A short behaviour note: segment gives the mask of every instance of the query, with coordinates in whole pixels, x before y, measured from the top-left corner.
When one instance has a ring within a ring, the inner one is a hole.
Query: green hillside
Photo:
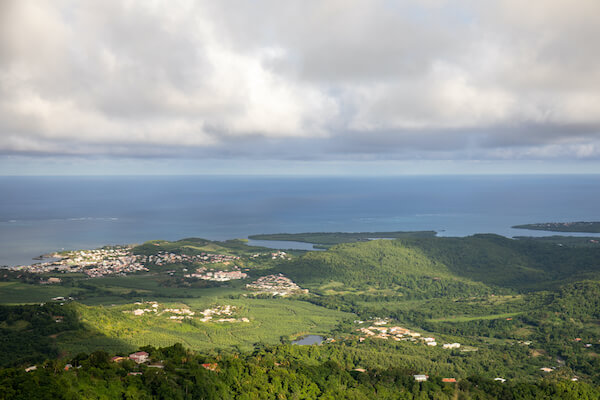
[[[599,277],[600,271],[600,247],[569,247],[542,240],[526,239],[515,240],[496,235],[485,234],[461,238],[444,238],[409,240],[405,241],[407,246],[419,248],[429,257],[447,266],[454,274],[492,285],[521,290],[541,289],[555,287],[566,282]]]
[[[495,235],[476,235],[462,238],[444,237],[383,240],[337,245],[324,252],[312,252],[281,268],[300,282],[308,284],[324,283],[328,281],[339,282],[352,287],[398,287],[400,292],[416,291],[415,281],[421,294],[436,288],[445,284],[448,291],[460,287],[467,295],[471,289],[479,293],[486,286],[522,291],[555,288],[564,283],[587,279],[597,279],[600,275],[600,247],[565,246],[541,240],[523,239],[517,240]],[[439,292],[431,295],[443,295],[449,292]]]
[[[301,283],[315,287],[330,282],[338,282],[342,284],[336,288],[342,291],[350,289],[379,290],[392,289],[396,295],[415,297],[449,296],[490,293],[491,289],[482,284],[454,274],[445,264],[428,255],[415,246],[406,246],[402,240],[375,240],[368,242],[336,245],[326,252],[311,252],[281,267],[282,272]]]
[[[461,238],[441,237],[405,237],[393,240],[352,240],[318,252],[282,252],[248,246],[243,240],[217,241],[190,238],[177,241],[152,241],[133,248],[134,253],[155,257],[166,252],[184,255],[215,254],[232,261],[208,261],[203,257],[172,257],[165,263],[148,262],[148,270],[123,276],[116,274],[93,278],[81,273],[49,272],[41,275],[9,270],[0,275],[0,328],[1,366],[53,365],[71,360],[86,368],[84,351],[95,363],[107,353],[129,352],[144,346],[170,346],[179,343],[188,349],[187,358],[208,361],[232,359],[244,360],[234,368],[252,368],[252,372],[227,371],[237,377],[276,373],[268,368],[276,367],[316,387],[325,398],[375,398],[387,390],[390,398],[402,393],[407,397],[452,398],[458,393],[463,398],[499,398],[576,398],[597,392],[600,379],[600,247],[588,239],[550,238],[508,238],[486,234]],[[280,273],[303,289],[283,297],[275,291],[258,293],[245,286],[263,277]],[[189,276],[199,270],[231,270],[239,265],[248,276],[228,281],[209,281]],[[119,396],[130,388],[133,380],[116,366],[102,364],[96,370],[114,377],[111,382]],[[0,368],[0,384],[10,388],[36,375],[55,383],[55,376],[40,374],[20,375],[16,370]],[[289,346],[289,341],[309,333],[329,338],[321,347]],[[69,380],[72,390],[95,390],[103,378],[76,380],[65,372],[58,379]],[[294,389],[279,388],[268,378],[255,384],[282,396],[301,393]],[[173,365],[164,371],[171,379],[186,382],[185,365]],[[431,390],[415,386],[411,373],[430,374]],[[207,321],[202,319],[206,311],[227,306],[234,312]],[[124,364],[126,372],[143,372],[143,379],[154,379],[149,368]],[[389,329],[409,330],[418,336],[399,336],[381,331]],[[329,382],[325,370],[339,371],[344,381]],[[41,285],[41,278],[60,275],[61,283]],[[458,385],[442,385],[441,377],[455,377]],[[224,381],[238,388],[246,386],[228,376]],[[49,301],[54,296],[73,297],[75,301]],[[273,359],[277,359],[264,370],[261,357]],[[366,390],[353,397],[348,385]],[[27,393],[28,386],[19,386],[15,393]],[[434,347],[425,343],[428,336],[437,342]],[[493,380],[496,376],[508,380],[505,385]],[[461,346],[443,349],[443,344],[457,344]],[[516,396],[526,389],[530,395]],[[298,364],[284,364],[289,358]],[[367,374],[371,383],[364,387]],[[150,398],[161,398],[153,391]],[[202,386],[197,381],[189,388]],[[2,381],[2,374],[11,374]]]

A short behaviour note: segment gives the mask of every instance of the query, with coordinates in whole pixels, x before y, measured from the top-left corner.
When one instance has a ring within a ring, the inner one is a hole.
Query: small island
[[[511,227],[517,229],[540,230],[544,231],[567,232],[596,233],[600,233],[600,222],[589,222],[580,221],[576,222],[552,222],[540,223],[526,224],[513,226]]]

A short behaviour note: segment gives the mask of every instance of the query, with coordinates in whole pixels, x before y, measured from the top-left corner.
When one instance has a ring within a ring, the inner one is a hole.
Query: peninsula
[[[576,222],[554,222],[538,223],[517,225],[511,227],[517,229],[540,230],[544,231],[567,232],[596,233],[600,233],[600,222],[589,222],[580,221]]]

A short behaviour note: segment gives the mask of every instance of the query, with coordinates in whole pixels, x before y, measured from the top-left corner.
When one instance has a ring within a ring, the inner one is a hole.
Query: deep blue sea
[[[478,233],[496,233],[511,237],[517,235],[552,235],[552,233],[510,229],[515,224],[556,221],[600,220],[600,175],[543,176],[436,176],[365,178],[229,177],[182,176],[150,177],[0,177],[0,265],[30,264],[35,256],[55,250],[93,248],[108,244],[138,243],[152,239],[173,240],[188,237],[201,237],[213,239],[246,238],[249,234],[283,232],[437,230],[440,235],[463,236]]]

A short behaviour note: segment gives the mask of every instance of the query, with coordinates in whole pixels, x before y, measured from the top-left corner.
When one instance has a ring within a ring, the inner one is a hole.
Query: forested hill
[[[326,252],[312,252],[282,267],[285,273],[302,283],[321,283],[332,281],[355,287],[378,287],[399,288],[399,292],[410,293],[419,292],[424,296],[429,290],[433,296],[450,295],[457,289],[464,295],[473,292],[484,292],[491,287],[515,290],[525,290],[553,288],[565,282],[597,278],[600,274],[600,247],[574,248],[532,240],[516,240],[488,234],[459,238],[447,237],[417,238],[394,240],[378,240],[360,243],[348,243],[335,246]]]
[[[427,255],[420,249],[414,246],[407,246],[402,240],[377,240],[368,242],[337,245],[326,252],[311,252],[291,263],[282,265],[282,272],[303,284],[317,284],[329,282],[340,282],[348,287],[367,290],[392,289],[399,294],[411,297],[445,296],[489,293],[491,289],[482,284],[456,275],[443,263]]]
[[[598,387],[582,382],[561,381],[513,382],[501,382],[475,375],[457,381],[439,376],[428,376],[427,382],[416,382],[413,376],[418,370],[394,366],[361,368],[353,368],[353,362],[361,362],[360,351],[349,347],[321,347],[279,346],[271,348],[258,348],[252,355],[228,354],[197,354],[184,349],[180,344],[163,348],[144,347],[152,361],[152,365],[138,364],[128,359],[112,363],[108,353],[101,351],[78,355],[71,360],[51,360],[32,372],[14,368],[0,370],[0,399],[53,399],[307,399],[478,399],[482,400],[503,399],[597,399],[600,394]],[[380,355],[374,347],[374,355]]]

